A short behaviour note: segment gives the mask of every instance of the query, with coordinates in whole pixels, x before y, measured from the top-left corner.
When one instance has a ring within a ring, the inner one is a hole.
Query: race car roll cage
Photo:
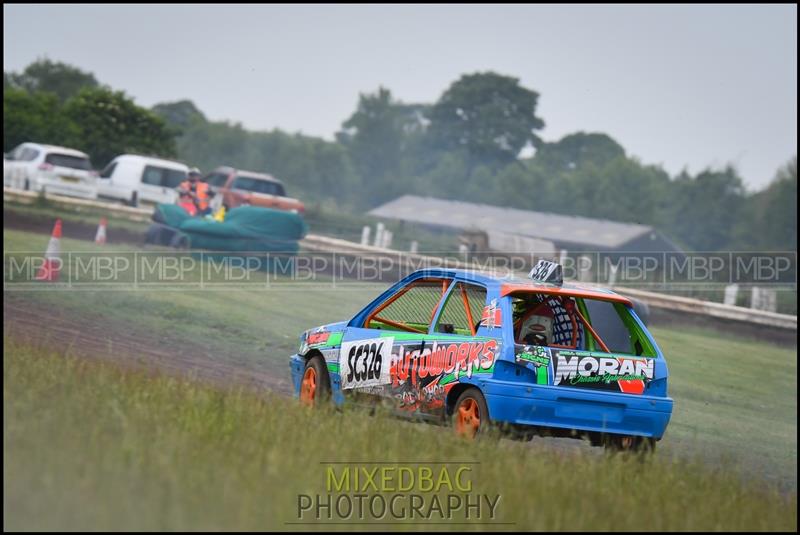
[[[578,327],[578,319],[589,332],[593,338],[604,352],[611,353],[608,347],[577,306],[573,297],[557,294],[552,294],[548,296],[557,300],[566,311],[572,324],[572,335],[571,346],[555,344],[549,344],[553,347],[575,349],[577,345]],[[427,334],[427,332],[419,328],[389,319],[379,317],[378,313],[384,310],[412,288],[424,283],[428,283],[439,279],[420,279],[410,283],[377,307],[368,315],[364,323],[364,328],[369,328],[370,323],[374,321],[388,325],[404,331],[422,334]],[[477,329],[473,319],[464,282],[458,281],[454,283],[459,286],[466,315],[472,336],[476,335]],[[431,318],[428,324],[432,324],[452,281],[448,284],[448,279],[442,278],[442,292],[436,305],[432,310]],[[514,325],[515,331],[522,317]]]

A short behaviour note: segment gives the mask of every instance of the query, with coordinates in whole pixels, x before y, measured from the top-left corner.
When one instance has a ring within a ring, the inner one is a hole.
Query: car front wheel
[[[308,360],[306,364],[300,388],[300,402],[310,407],[318,407],[330,397],[330,379],[328,375],[327,368],[322,357],[318,355]]]

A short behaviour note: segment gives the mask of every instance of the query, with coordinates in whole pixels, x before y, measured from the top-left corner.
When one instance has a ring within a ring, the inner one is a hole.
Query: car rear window
[[[280,196],[285,196],[285,192],[281,183],[240,175],[238,175],[235,179],[232,185],[233,188],[244,190],[252,192]]]
[[[92,168],[89,158],[70,155],[55,153],[50,153],[45,157],[45,162],[58,167],[64,167],[82,170],[91,170]]]

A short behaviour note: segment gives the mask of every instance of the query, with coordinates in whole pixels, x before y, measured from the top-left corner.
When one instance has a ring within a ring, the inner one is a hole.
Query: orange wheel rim
[[[468,397],[461,403],[457,409],[456,414],[456,432],[460,435],[470,438],[475,438],[480,427],[480,413],[477,401]]]
[[[630,449],[633,447],[634,441],[633,437],[623,437],[621,440],[621,444],[623,449]]]
[[[309,406],[314,406],[315,395],[317,387],[317,374],[313,367],[309,367],[305,372],[302,380],[300,394],[300,401]]]

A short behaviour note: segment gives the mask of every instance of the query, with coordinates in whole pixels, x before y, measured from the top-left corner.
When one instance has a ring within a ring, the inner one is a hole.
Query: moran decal
[[[641,394],[647,381],[652,380],[654,376],[655,359],[611,355],[607,356],[589,353],[567,352],[558,352],[553,360],[554,368],[554,385],[577,386],[593,386],[599,388],[617,387],[621,392]]]

